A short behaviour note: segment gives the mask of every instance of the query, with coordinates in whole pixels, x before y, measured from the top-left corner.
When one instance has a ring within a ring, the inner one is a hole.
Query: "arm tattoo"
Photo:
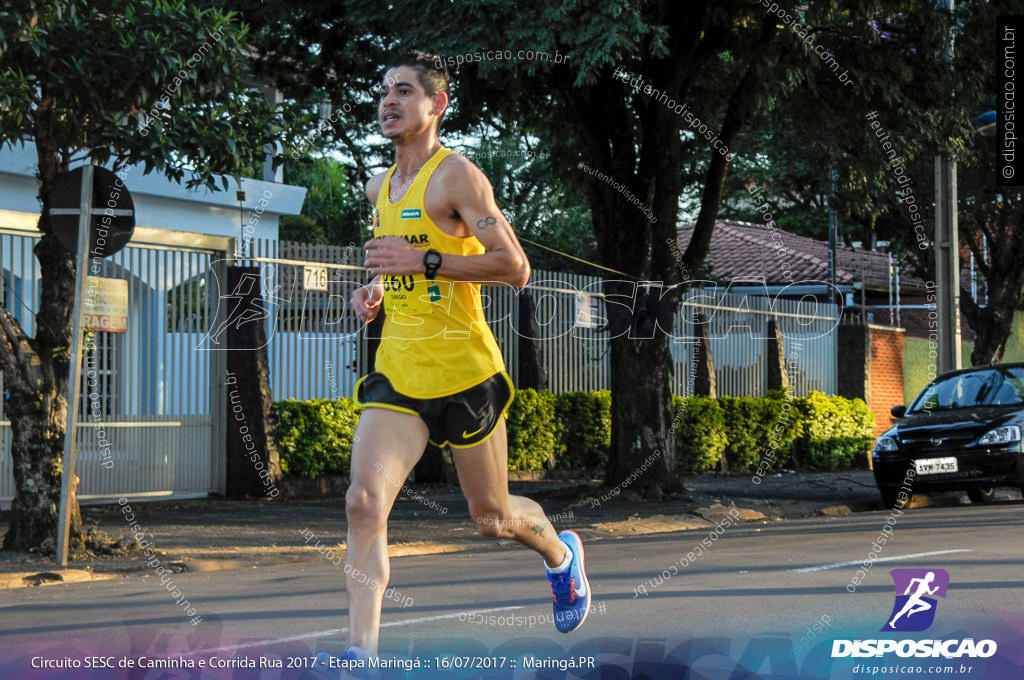
[[[497,224],[497,220],[494,216],[489,216],[480,220],[476,223],[476,227],[481,230],[485,230],[486,228],[496,226]]]

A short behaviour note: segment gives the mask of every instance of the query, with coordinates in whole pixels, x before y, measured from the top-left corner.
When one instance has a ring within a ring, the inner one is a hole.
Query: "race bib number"
[[[450,297],[450,282],[428,280],[423,274],[400,276],[382,276],[382,282],[387,313],[398,313],[414,316],[419,316],[432,313],[436,306]]]

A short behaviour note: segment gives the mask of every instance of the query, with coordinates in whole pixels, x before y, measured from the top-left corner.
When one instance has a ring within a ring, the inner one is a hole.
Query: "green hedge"
[[[678,470],[687,474],[723,468],[732,472],[750,472],[762,465],[768,471],[794,466],[827,471],[866,464],[875,419],[864,402],[815,392],[804,398],[791,398],[780,390],[764,397],[673,397],[673,428],[675,432]],[[611,397],[609,391],[554,394],[524,388],[517,391],[507,418],[509,470],[539,470],[554,466],[571,469],[601,469],[607,464],[611,440]],[[347,474],[353,436],[360,411],[350,398],[334,400],[284,401],[273,404],[278,424],[275,433],[284,472],[313,478],[325,472]]]
[[[510,470],[539,470],[552,466],[564,449],[560,442],[562,429],[556,418],[556,395],[531,389],[516,390],[514,399],[508,413],[508,465]]]
[[[611,440],[611,392],[606,390],[595,392],[570,392],[557,395],[555,405],[555,415],[562,427],[561,438],[561,445],[564,451],[556,460],[557,467],[569,469],[585,469],[604,468],[607,463]]]
[[[792,445],[803,432],[803,426],[797,409],[784,392],[774,392],[760,398],[723,396],[719,400],[724,410],[726,446],[725,455],[728,472],[747,472],[757,469],[763,460],[767,463],[767,469],[777,470],[786,466],[792,459]]]
[[[673,395],[673,419],[671,427],[675,431],[677,460],[679,471],[701,473],[718,467],[728,442],[726,435],[724,410],[719,400],[701,396],[692,396],[685,398]]]
[[[866,464],[867,456],[873,441],[872,431],[875,424],[875,417],[861,398],[851,400],[837,396],[829,396],[813,390],[808,397],[795,400],[802,415],[804,434],[797,442],[799,460],[803,465],[822,470],[832,470]]]
[[[282,472],[293,475],[314,478],[324,473],[348,474],[353,436],[361,409],[352,399],[342,398],[335,400],[324,399],[301,401],[292,399],[274,403],[272,408],[278,424],[273,434],[279,450]]]

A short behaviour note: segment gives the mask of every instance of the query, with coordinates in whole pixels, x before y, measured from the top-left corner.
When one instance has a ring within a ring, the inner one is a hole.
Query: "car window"
[[[925,412],[982,406],[1015,406],[1024,405],[1024,368],[1008,368],[1000,367],[982,369],[938,379],[921,393],[908,410],[908,413]]]
[[[993,400],[993,404],[1004,405],[1016,405],[1021,404],[1021,396],[1019,393],[1018,388],[1009,381],[1005,381],[1001,388],[995,394]]]

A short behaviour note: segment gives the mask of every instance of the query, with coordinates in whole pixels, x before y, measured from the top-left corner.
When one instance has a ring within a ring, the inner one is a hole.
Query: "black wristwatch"
[[[426,279],[434,280],[442,263],[442,257],[440,252],[434,249],[431,249],[426,251],[423,257]]]

